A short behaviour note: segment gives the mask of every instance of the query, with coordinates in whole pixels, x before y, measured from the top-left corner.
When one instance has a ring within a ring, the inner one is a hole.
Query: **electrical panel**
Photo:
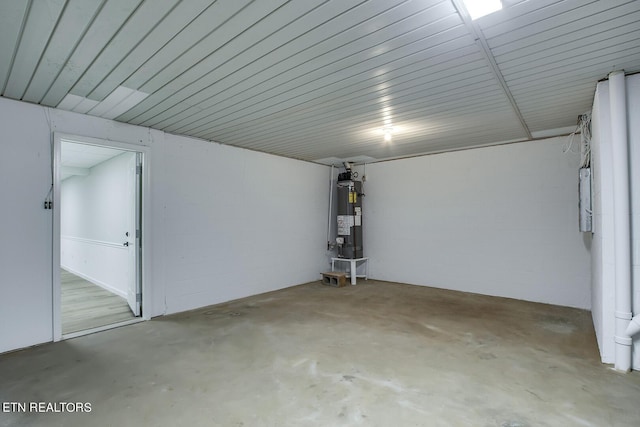
[[[591,190],[591,168],[581,168],[579,171],[579,228],[581,232],[590,232],[593,230],[592,225],[592,213]]]

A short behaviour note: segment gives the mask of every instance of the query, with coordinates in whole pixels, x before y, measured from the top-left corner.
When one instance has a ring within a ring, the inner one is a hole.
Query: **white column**
[[[611,122],[611,135],[613,168],[614,228],[615,272],[615,340],[616,344],[615,359],[615,368],[624,371],[631,370],[631,348],[632,340],[626,331],[632,317],[631,308],[631,252],[629,162],[627,128],[626,94],[625,75],[624,71],[614,71],[609,76],[609,83]]]

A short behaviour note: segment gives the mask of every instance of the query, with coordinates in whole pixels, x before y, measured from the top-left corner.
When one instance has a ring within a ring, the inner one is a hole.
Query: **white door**
[[[133,313],[136,317],[141,315],[141,272],[140,264],[141,256],[141,221],[142,175],[142,153],[136,153],[129,168],[129,195],[133,209],[131,209],[129,230],[125,234],[125,238],[124,245],[128,247],[128,272],[127,301]]]

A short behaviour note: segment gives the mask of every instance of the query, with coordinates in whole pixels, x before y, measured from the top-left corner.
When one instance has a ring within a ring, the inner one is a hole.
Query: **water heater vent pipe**
[[[328,215],[327,238],[327,250],[330,250],[331,246],[332,213],[333,191],[334,184],[333,180],[334,174],[334,167],[332,164],[330,174],[330,191],[329,206]]]

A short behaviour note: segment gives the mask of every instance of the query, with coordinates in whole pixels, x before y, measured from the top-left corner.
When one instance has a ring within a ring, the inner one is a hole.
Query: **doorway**
[[[54,187],[54,340],[82,335],[140,321],[143,315],[142,233],[143,167],[144,153],[128,147],[100,145],[101,141],[90,139],[57,137],[55,146]]]

